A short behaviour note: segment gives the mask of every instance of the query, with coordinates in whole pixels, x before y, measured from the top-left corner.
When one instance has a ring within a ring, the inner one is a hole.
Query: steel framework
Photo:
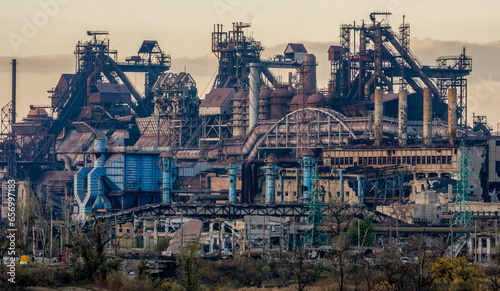
[[[452,217],[451,220],[450,227],[474,227],[474,220],[472,215],[470,206],[469,193],[471,189],[469,185],[469,177],[471,177],[468,166],[469,168],[470,161],[468,156],[466,153],[465,141],[462,139],[460,147],[460,153],[457,159],[457,170],[456,174],[457,178],[457,182],[455,188],[456,194]]]
[[[325,221],[324,216],[324,211],[325,207],[322,201],[322,197],[324,193],[320,188],[320,179],[318,173],[318,167],[316,163],[315,167],[315,171],[313,179],[313,190],[311,196],[311,201],[306,206],[308,210],[308,214],[307,227],[305,233],[304,248],[313,247],[318,247],[326,245],[328,242],[328,240],[325,232],[323,226]]]

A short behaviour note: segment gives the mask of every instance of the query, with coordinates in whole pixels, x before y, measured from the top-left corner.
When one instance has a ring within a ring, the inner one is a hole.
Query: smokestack
[[[423,135],[424,143],[427,147],[431,144],[432,138],[432,100],[430,88],[424,88],[423,97]]]
[[[381,146],[383,129],[383,92],[381,88],[377,88],[375,91],[374,115],[374,123],[375,145],[377,146]]]
[[[311,94],[316,93],[317,84],[316,73],[316,59],[314,55],[312,54],[306,54],[304,57],[304,73],[305,77],[304,88],[304,93],[307,94]]]
[[[406,146],[408,137],[407,130],[407,120],[408,116],[407,107],[408,107],[407,100],[407,91],[403,89],[402,88],[399,92],[399,102],[398,123],[398,127],[399,125],[398,131],[399,145],[402,146]]]
[[[454,145],[454,139],[458,138],[457,137],[457,92],[456,88],[449,88],[448,91],[448,136],[451,144]]]
[[[17,61],[16,59],[12,59],[12,124],[15,124],[16,122],[16,71]]]
[[[260,65],[257,63],[251,63],[248,65],[250,68],[249,83],[250,87],[249,98],[249,124],[248,133],[250,133],[253,128],[258,120],[259,103],[260,85]]]

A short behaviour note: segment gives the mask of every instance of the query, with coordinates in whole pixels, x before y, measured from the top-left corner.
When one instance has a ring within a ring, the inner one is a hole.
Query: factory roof
[[[307,53],[307,51],[304,45],[300,43],[289,43],[286,48],[284,52],[285,54],[288,53]]]
[[[218,89],[214,89],[208,94],[207,94],[205,98],[200,105],[200,107],[220,107],[228,97],[232,94],[233,90],[232,88],[216,88]]]

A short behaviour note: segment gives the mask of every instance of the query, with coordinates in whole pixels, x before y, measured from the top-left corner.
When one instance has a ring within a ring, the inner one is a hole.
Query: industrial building
[[[472,58],[464,50],[455,56],[436,57],[436,65],[423,65],[410,49],[410,26],[404,22],[395,32],[387,21],[388,13],[370,13],[370,21],[357,25],[340,25],[340,43],[324,49],[331,66],[331,76],[327,89],[318,89],[316,75],[317,57],[309,53],[302,43],[289,43],[281,54],[265,60],[262,56],[263,44],[244,32],[251,24],[236,22],[226,31],[222,25],[213,26],[211,50],[218,59],[218,69],[210,93],[199,97],[194,78],[187,72],[170,72],[171,59],[155,41],[147,40],[140,45],[137,55],[118,61],[117,51],[111,49],[107,32],[88,31],[88,40],[78,42],[75,52],[76,72],[62,74],[60,80],[50,92],[50,106],[32,106],[27,118],[16,121],[16,60],[13,61],[13,100],[2,109],[0,155],[3,179],[14,178],[38,195],[49,192],[57,213],[63,211],[63,201],[70,202],[74,219],[84,219],[91,213],[124,217],[127,210],[136,209],[164,219],[155,209],[167,205],[220,205],[225,216],[236,205],[245,205],[259,216],[266,209],[263,218],[246,218],[240,212],[238,218],[244,220],[250,230],[245,238],[258,246],[250,219],[264,219],[269,225],[277,222],[266,215],[292,205],[301,209],[298,216],[305,218],[313,212],[304,209],[315,203],[324,204],[338,200],[395,218],[394,207],[405,207],[411,217],[395,217],[403,222],[422,225],[453,225],[453,212],[458,202],[469,207],[466,212],[476,219],[497,219],[500,184],[500,140],[493,136],[484,116],[475,116],[471,123],[467,118],[467,77],[472,71]],[[126,72],[139,72],[145,75],[144,92],[139,92],[127,76]],[[469,186],[458,195],[456,188],[465,178]],[[269,244],[280,245],[279,236],[274,233]],[[275,69],[287,69],[288,75],[278,76]],[[471,157],[465,168],[459,162],[464,157]],[[196,212],[212,219],[217,213]]]

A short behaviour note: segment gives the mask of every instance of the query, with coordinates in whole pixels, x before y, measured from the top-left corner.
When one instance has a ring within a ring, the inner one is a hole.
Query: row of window
[[[331,158],[332,166],[345,165],[409,165],[432,164],[452,164],[452,156],[407,156],[397,157],[393,157],[359,157],[355,158],[351,157],[343,157]]]

